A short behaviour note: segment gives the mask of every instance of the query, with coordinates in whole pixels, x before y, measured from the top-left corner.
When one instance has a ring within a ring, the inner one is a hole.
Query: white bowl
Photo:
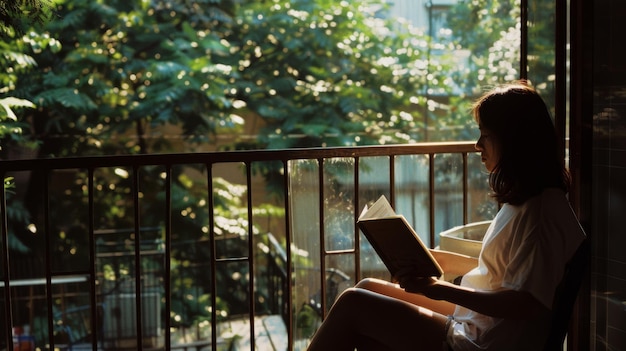
[[[474,257],[478,257],[482,246],[482,240],[487,229],[492,221],[483,221],[481,222],[475,222],[460,226],[455,227],[440,233],[440,249],[442,250],[454,252]]]

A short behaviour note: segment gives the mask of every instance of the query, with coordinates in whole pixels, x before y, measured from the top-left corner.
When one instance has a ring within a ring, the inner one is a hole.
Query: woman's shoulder
[[[520,205],[513,205],[505,204],[501,209],[508,212],[510,217],[514,217],[517,221],[521,221],[529,224],[533,223],[537,225],[542,222],[576,221],[577,220],[572,211],[567,195],[563,190],[556,188],[546,188],[541,193],[530,198]]]
[[[580,233],[584,238],[584,232],[581,227],[577,217],[572,208],[566,193],[562,190],[557,188],[547,188],[540,194],[526,201],[520,208],[520,215],[527,220],[531,220],[540,226],[546,226],[549,228],[558,228],[573,235],[580,236],[574,233]]]
[[[563,207],[570,207],[569,202],[567,198],[567,194],[561,189],[557,188],[546,188],[536,195],[531,197],[520,205],[516,206],[521,211],[535,211],[537,210],[541,212],[548,211],[552,209],[559,209]]]

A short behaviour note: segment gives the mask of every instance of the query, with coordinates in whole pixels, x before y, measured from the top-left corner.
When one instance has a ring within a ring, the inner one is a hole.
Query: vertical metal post
[[[528,15],[528,0],[521,0],[520,11],[521,9],[520,20],[521,35],[520,54],[520,79],[528,79]]]
[[[89,253],[89,259],[90,263],[89,268],[90,310],[91,316],[92,349],[97,350],[98,348],[98,331],[100,330],[98,327],[98,318],[96,290],[96,264],[97,262],[96,257],[97,253],[95,235],[95,225],[94,221],[95,217],[94,206],[94,168],[89,168],[87,172],[88,200],[88,219]]]
[[[463,188],[462,192],[463,200],[463,225],[467,224],[469,220],[468,215],[469,210],[468,197],[468,155],[465,151],[462,154],[462,164],[463,170],[462,168],[463,174],[462,176],[463,180],[463,185],[462,183]]]
[[[286,245],[285,249],[287,258],[287,282],[288,286],[287,293],[287,305],[288,341],[288,345],[293,345],[294,342],[293,333],[293,266],[291,248],[291,244],[293,241],[291,223],[291,208],[289,200],[290,198],[290,173],[288,165],[289,160],[283,159],[283,170],[284,180],[283,185],[285,216],[285,239]]]
[[[318,180],[319,192],[318,201],[320,220],[319,222],[320,226],[319,230],[320,248],[320,268],[321,290],[320,296],[322,309],[322,314],[325,318],[328,307],[326,304],[326,273],[326,256],[327,254],[325,236],[325,216],[324,199],[325,195],[324,188],[324,171],[325,167],[323,158],[317,158],[318,168]]]
[[[6,196],[6,188],[7,184],[5,180],[6,174],[5,172],[0,172],[1,179],[3,183],[3,188],[0,194],[0,212],[2,215],[2,254],[1,254],[3,263],[4,299],[5,304],[4,327],[6,335],[6,345],[12,345],[12,306],[10,290],[10,280],[8,236],[8,224]]]
[[[395,163],[395,155],[388,155],[389,161],[389,173],[390,195],[390,200],[389,198],[390,203],[394,206],[394,209],[396,209],[395,196]]]
[[[354,157],[354,184],[355,188],[354,207],[354,218],[357,219],[361,211],[360,207],[360,185],[359,187],[360,178],[359,174],[360,170],[360,157]],[[360,242],[360,231],[357,225],[355,220],[354,226],[355,230],[355,271],[356,281],[358,281],[362,278],[361,275],[361,267],[360,263],[361,259]]]
[[[132,190],[134,210],[134,235],[135,233],[134,244],[135,284],[135,296],[136,302],[135,306],[136,314],[136,335],[137,347],[139,350],[143,350],[143,337],[142,290],[142,285],[141,250],[141,235],[139,193],[139,167],[135,164],[132,168]]]
[[[6,343],[9,350],[13,350],[13,322],[11,296],[11,287],[9,283],[11,280],[9,276],[10,272],[9,265],[9,233],[7,213],[6,184],[5,179],[7,174],[1,171],[0,176],[2,176],[2,193],[0,193],[0,213],[2,213],[2,262],[4,278],[4,322],[6,339]]]
[[[435,154],[431,153],[428,154],[429,160],[429,223],[430,227],[429,232],[429,247],[432,248],[434,247],[435,239],[435,168]]]
[[[248,285],[249,299],[250,335],[252,336],[250,339],[250,349],[255,351],[255,319],[256,315],[255,306],[255,282],[254,248],[254,236],[253,213],[252,208],[253,204],[252,199],[252,172],[251,170],[252,166],[251,162],[245,162],[246,172],[247,200],[248,232],[248,264],[249,280]]]
[[[211,257],[210,260],[210,268],[211,280],[210,284],[211,290],[211,304],[212,308],[211,319],[211,339],[212,345],[217,346],[217,316],[218,312],[217,307],[217,291],[216,282],[217,260],[217,254],[215,236],[214,200],[213,195],[213,180],[212,163],[206,163],[207,173],[208,203],[209,227],[209,231],[210,237],[209,237]]]
[[[171,350],[171,319],[169,318],[171,310],[171,300],[172,296],[171,291],[171,265],[172,225],[171,184],[172,167],[169,163],[166,167],[166,171],[164,184],[165,188],[165,241],[164,276],[165,312],[165,331],[164,335],[165,341],[165,350],[167,351]]]
[[[567,93],[567,83],[568,79],[567,74],[567,46],[568,42],[567,27],[567,0],[555,0],[555,16],[556,20],[555,27],[555,109],[555,125],[560,145],[560,150],[562,154],[562,158],[565,163],[566,133],[566,121],[568,117],[566,109]]]
[[[48,327],[50,348],[55,350],[54,343],[53,331],[54,329],[54,315],[51,278],[52,274],[52,265],[50,251],[50,242],[51,230],[49,209],[50,203],[49,195],[50,169],[45,169],[43,177],[43,191],[44,223],[45,251],[44,258],[46,266],[45,270],[46,302],[48,310]]]

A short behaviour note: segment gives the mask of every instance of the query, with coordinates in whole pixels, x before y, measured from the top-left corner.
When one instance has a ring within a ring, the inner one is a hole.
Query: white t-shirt
[[[515,206],[505,204],[494,218],[484,237],[478,267],[469,272],[463,277],[461,285],[479,290],[493,290],[508,289],[529,292],[540,302],[551,310],[555,290],[563,275],[565,265],[583,240],[585,235],[563,191],[556,189],[546,189],[539,195],[528,200],[523,205]],[[548,312],[536,319],[528,320],[495,318],[478,313],[458,305],[454,314],[455,323],[448,334],[448,342],[454,351],[475,350],[540,350],[547,336],[551,316]]]

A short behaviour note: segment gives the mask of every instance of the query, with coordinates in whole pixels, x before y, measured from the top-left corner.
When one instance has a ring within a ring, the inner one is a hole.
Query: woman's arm
[[[524,319],[529,319],[537,316],[541,312],[548,309],[544,306],[528,292],[518,291],[507,289],[492,291],[481,291],[455,285],[451,283],[431,278],[419,278],[417,279],[405,279],[399,284],[408,292],[419,293],[436,300],[445,300],[455,304],[463,306],[479,313],[499,318]]]
[[[442,268],[444,273],[456,276],[460,276],[465,274],[474,268],[478,266],[478,259],[473,257],[452,252],[432,249],[430,251],[433,256]]]
[[[398,283],[408,292],[421,294],[433,300],[445,300],[456,305],[460,305],[480,313],[494,317],[501,318],[526,319],[536,317],[541,311],[547,309],[529,293],[506,289],[495,291],[480,291],[456,285],[445,281],[432,278],[415,278],[408,276],[395,277]],[[441,266],[445,273],[453,275],[464,275],[479,264],[477,258],[447,251],[431,249],[431,253]]]

